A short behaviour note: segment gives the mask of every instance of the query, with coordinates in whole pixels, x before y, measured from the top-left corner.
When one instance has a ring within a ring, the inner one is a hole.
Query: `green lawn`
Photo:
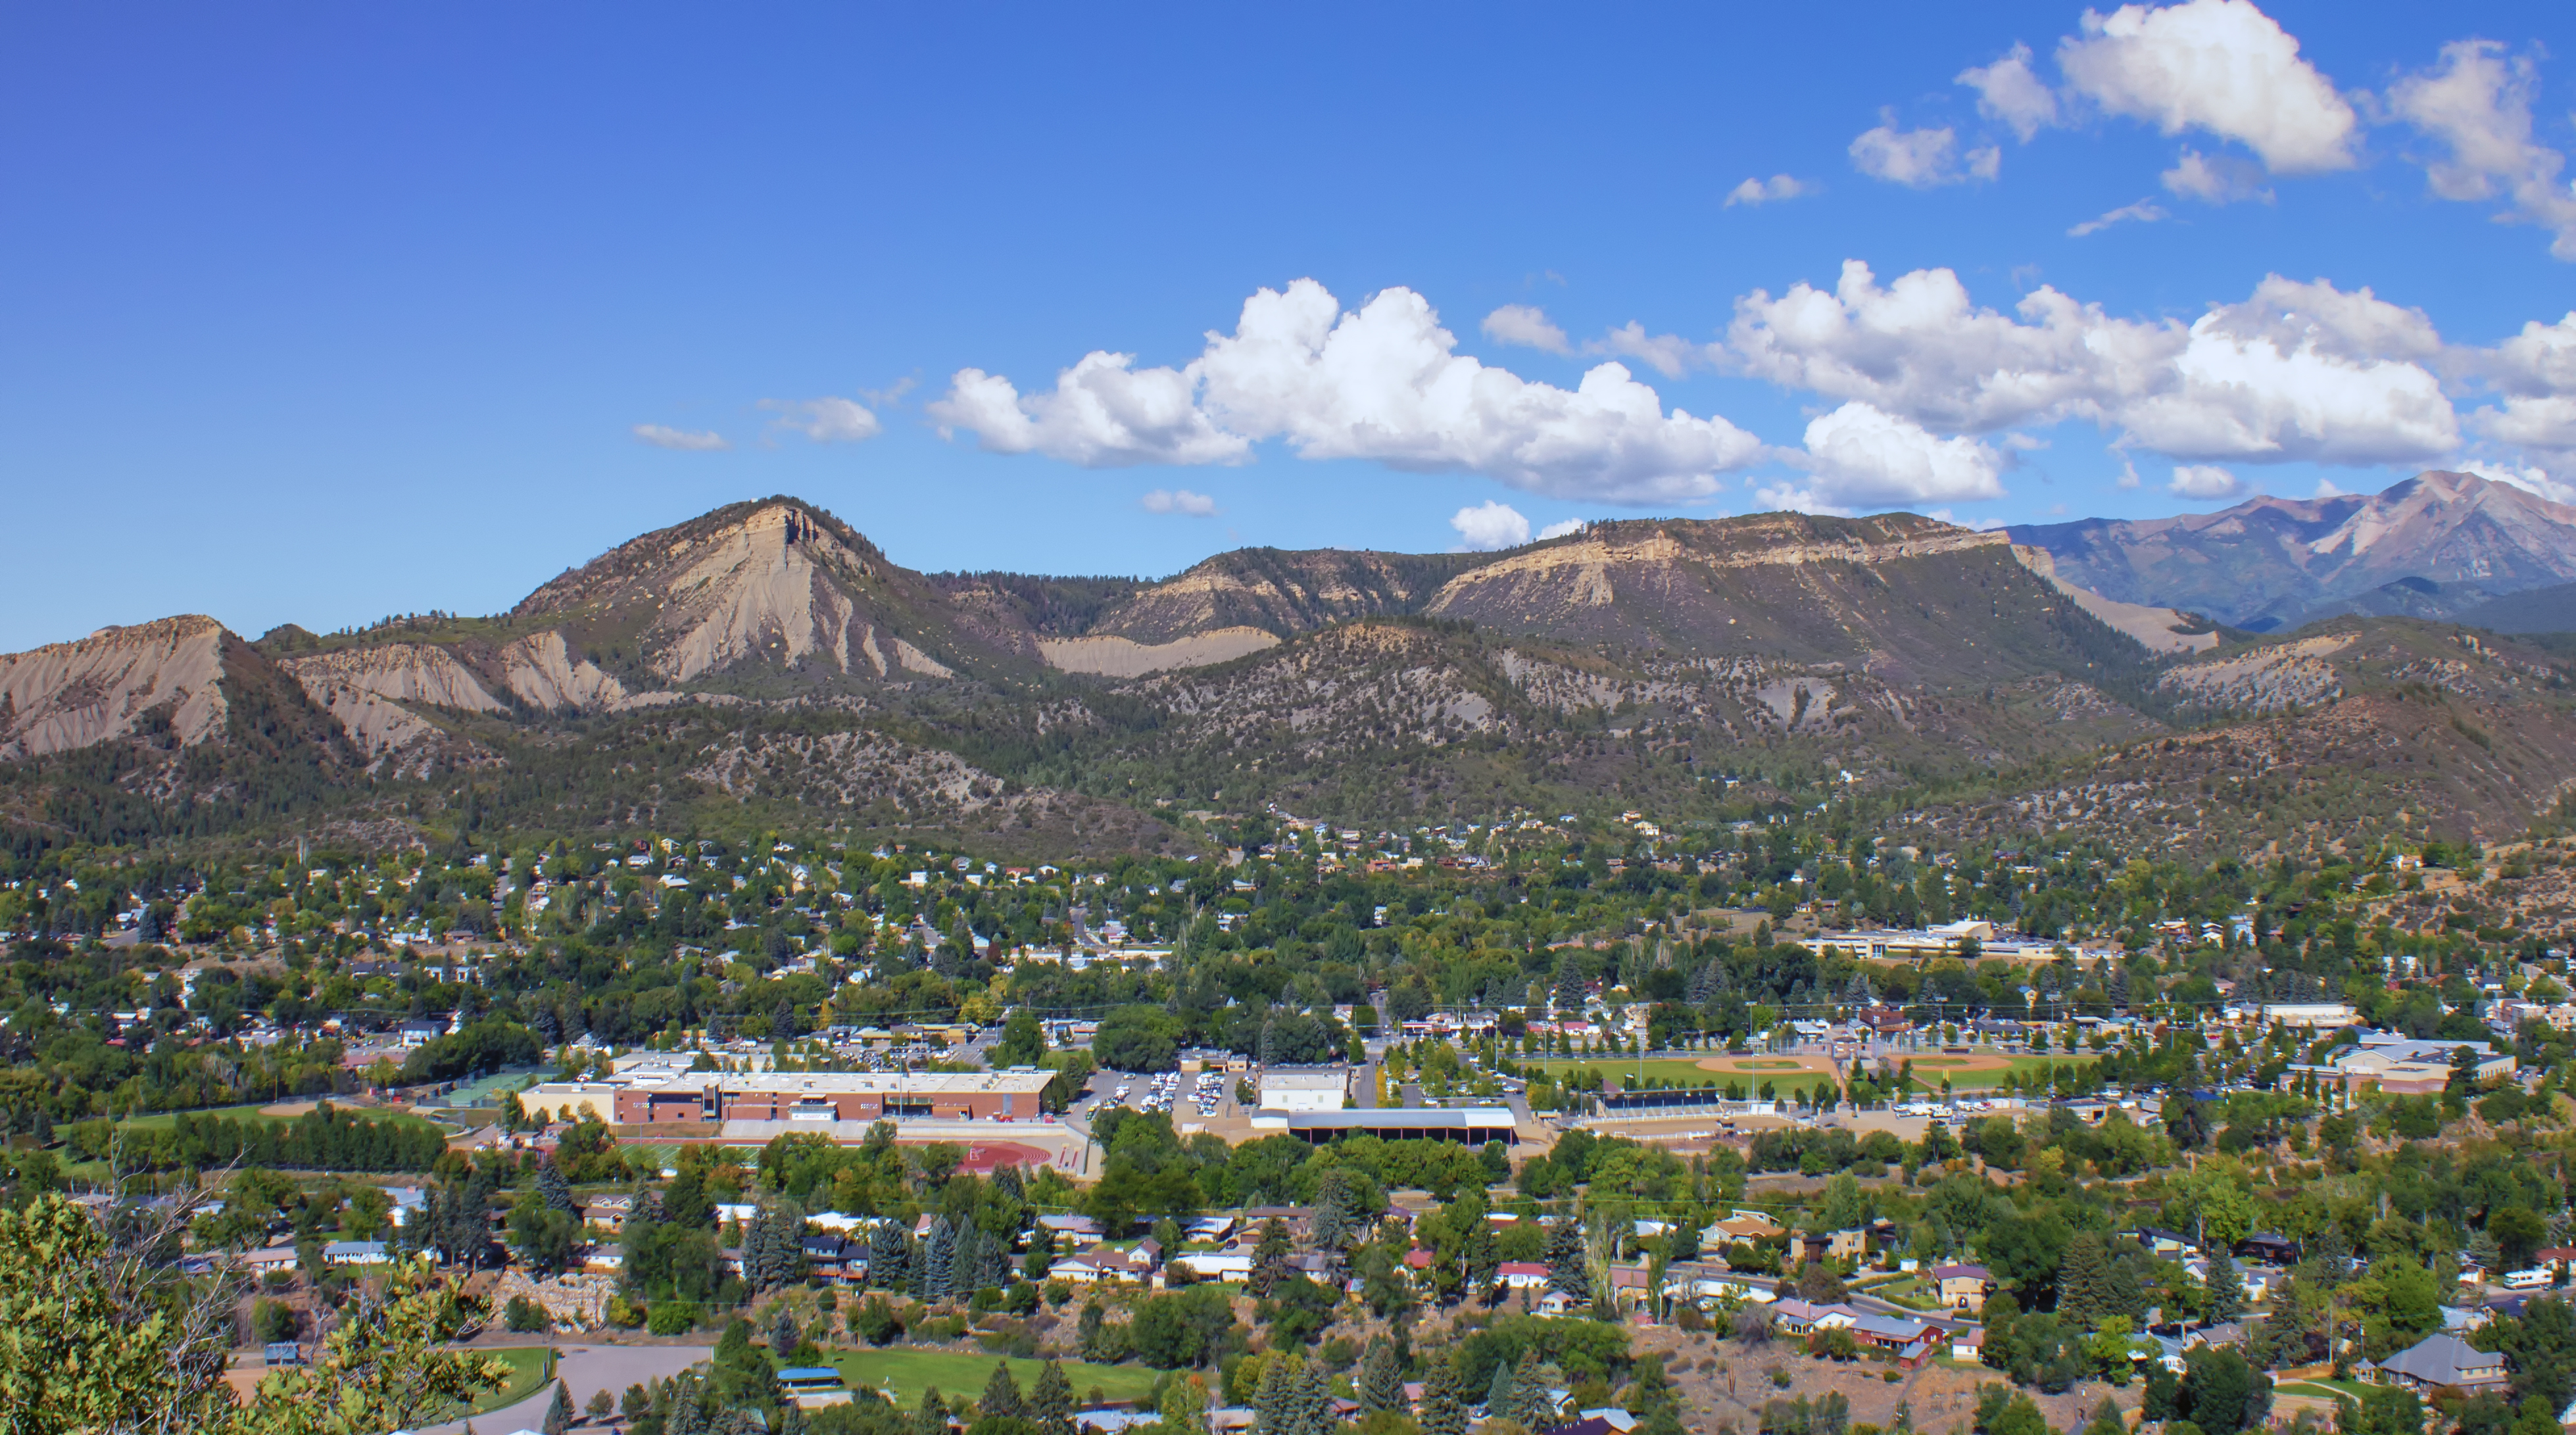
[[[1648,1059],[1642,1063],[1643,1075],[1651,1081],[1660,1080],[1678,1087],[1712,1087],[1722,1089],[1730,1083],[1741,1083],[1748,1095],[1757,1093],[1762,1083],[1769,1080],[1781,1094],[1830,1081],[1824,1074],[1793,1069],[1732,1072],[1709,1071],[1698,1066],[1696,1060],[1670,1059]],[[1639,1061],[1605,1056],[1573,1059],[1551,1058],[1524,1063],[1555,1075],[1588,1067],[1620,1080],[1624,1086],[1635,1081],[1640,1073]]]
[[[261,1115],[263,1107],[276,1103],[261,1102],[189,1112],[192,1117],[205,1118],[218,1117],[240,1121],[263,1121],[275,1124],[286,1124],[300,1118]],[[335,1105],[336,1110],[373,1121],[418,1126],[444,1131],[438,1124],[411,1112],[392,1112],[351,1105]],[[119,1125],[137,1129],[169,1129],[174,1126],[179,1112],[154,1112],[120,1119]]]
[[[2074,1055],[2057,1054],[2045,1057],[2025,1055],[2009,1056],[2009,1070],[1953,1071],[1931,1064],[1937,1057],[1915,1057],[1915,1087],[1936,1095],[1945,1076],[1949,1079],[1954,1091],[1968,1091],[1998,1087],[2006,1075],[2018,1076],[2038,1069],[2052,1069],[2058,1065],[2084,1065],[2099,1060],[2097,1056],[2088,1052]]]
[[[2278,1393],[2329,1399],[2357,1401],[2362,1400],[2365,1387],[2354,1381],[2314,1380],[2285,1381],[2276,1387]]]
[[[481,1415],[514,1404],[535,1394],[553,1375],[552,1349],[546,1346],[503,1348],[480,1353],[501,1359],[511,1365],[512,1375],[507,1384],[498,1391],[488,1393],[475,1400],[469,1414]]]
[[[998,1357],[892,1348],[829,1351],[825,1360],[855,1387],[862,1384],[882,1390],[891,1382],[897,1404],[906,1409],[918,1408],[926,1388],[936,1385],[947,1400],[979,1398]],[[1085,1399],[1096,1386],[1111,1400],[1135,1400],[1149,1395],[1158,1372],[1144,1365],[1104,1365],[1067,1361],[1063,1367],[1078,1400]],[[1007,1361],[1024,1392],[1031,1388],[1045,1362],[1017,1358]]]

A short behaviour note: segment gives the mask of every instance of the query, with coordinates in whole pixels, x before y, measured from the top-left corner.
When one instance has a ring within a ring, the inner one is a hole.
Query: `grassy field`
[[[1643,1074],[1651,1081],[1659,1080],[1681,1087],[1722,1087],[1739,1082],[1750,1096],[1768,1080],[1781,1095],[1832,1081],[1826,1074],[1793,1069],[1781,1069],[1738,1072],[1723,1072],[1700,1069],[1695,1059],[1648,1059],[1642,1063]],[[1635,1081],[1641,1070],[1637,1060],[1598,1057],[1570,1059],[1556,1058],[1524,1063],[1555,1075],[1588,1067],[1621,1080],[1623,1085]]]
[[[2086,1066],[2099,1058],[2089,1053],[2071,1055],[2061,1054],[2047,1056],[2015,1055],[2004,1058],[2009,1064],[2007,1068],[1970,1071],[1947,1069],[1937,1063],[1943,1059],[1938,1055],[1913,1057],[1915,1086],[1936,1095],[1945,1076],[1955,1092],[1999,1087],[2006,1075],[2024,1075],[2032,1071],[2051,1069],[2060,1064]]]
[[[501,1390],[489,1393],[477,1399],[468,1414],[480,1415],[514,1404],[534,1394],[553,1376],[552,1350],[547,1347],[509,1347],[480,1353],[496,1357],[508,1363],[512,1371],[511,1378]]]
[[[253,1103],[243,1105],[207,1109],[185,1113],[198,1118],[223,1118],[240,1121],[262,1121],[278,1124],[292,1123],[298,1117],[262,1116],[262,1108],[273,1103]],[[436,1123],[409,1112],[389,1112],[351,1105],[335,1105],[336,1110],[374,1121],[418,1126],[444,1131]],[[174,1126],[179,1113],[158,1112],[122,1118],[118,1125],[135,1129],[168,1129]]]
[[[2276,1387],[2278,1393],[2324,1399],[2360,1401],[2365,1388],[2356,1382],[2342,1381],[2297,1380],[2283,1382]]]
[[[927,1388],[936,1385],[947,1399],[979,1397],[998,1357],[897,1349],[831,1350],[825,1360],[855,1387],[862,1384],[882,1390],[891,1382],[898,1406],[917,1409]],[[1079,1401],[1097,1387],[1111,1400],[1133,1400],[1148,1396],[1158,1372],[1141,1365],[1102,1365],[1067,1361],[1063,1367]],[[1008,1364],[1024,1392],[1031,1388],[1044,1364],[1036,1359],[1009,1359]]]

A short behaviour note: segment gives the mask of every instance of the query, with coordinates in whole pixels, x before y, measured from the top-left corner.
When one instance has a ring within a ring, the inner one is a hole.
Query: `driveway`
[[[615,1400],[631,1385],[666,1378],[712,1357],[713,1346],[568,1344],[558,1346],[557,1376],[567,1385],[577,1417],[594,1392],[605,1388]],[[541,1428],[553,1398],[550,1384],[519,1403],[474,1418],[473,1425],[485,1435],[507,1435]],[[466,1421],[424,1428],[418,1435],[462,1435]]]

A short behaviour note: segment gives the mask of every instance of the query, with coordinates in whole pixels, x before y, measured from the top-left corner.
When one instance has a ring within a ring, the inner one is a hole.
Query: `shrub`
[[[682,1300],[668,1300],[652,1304],[647,1315],[646,1327],[651,1334],[665,1336],[674,1336],[688,1333],[696,1325],[698,1313],[694,1303]]]

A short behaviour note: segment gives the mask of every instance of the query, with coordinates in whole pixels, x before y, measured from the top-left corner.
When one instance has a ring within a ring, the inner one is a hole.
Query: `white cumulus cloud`
[[[1197,517],[1213,516],[1218,510],[1214,498],[1185,489],[1174,490],[1151,490],[1140,500],[1146,512],[1158,514],[1178,514]]]
[[[1830,293],[1801,282],[1776,298],[1760,289],[1738,301],[1727,344],[1733,360],[1747,374],[1836,399],[1854,399],[1937,428],[1974,433],[2067,417],[2100,417],[2124,394],[2148,388],[2182,345],[2178,325],[2119,320],[2046,286],[2021,299],[2015,317],[1975,305],[1953,270],[1914,270],[1881,287],[1867,263],[1848,259]]]
[[[1776,174],[1767,180],[1750,176],[1729,192],[1724,202],[1725,208],[1741,204],[1758,206],[1769,202],[1797,198],[1815,193],[1818,187],[1785,174]]]
[[[2182,465],[2175,468],[2167,490],[2176,496],[2188,499],[2205,501],[2238,498],[2250,490],[2235,475],[2223,467],[2203,465]]]
[[[1811,421],[1805,432],[1808,465],[1812,475],[1811,492],[1829,504],[1862,506],[1998,498],[2006,495],[1999,478],[2003,460],[1994,449],[1970,437],[1939,437],[1915,423],[1855,400]]]
[[[729,443],[718,433],[710,431],[687,431],[656,424],[634,425],[631,431],[639,440],[656,447],[670,450],[695,452],[718,451],[730,448]]]
[[[1703,357],[1701,347],[1672,334],[1651,335],[1634,319],[1585,344],[1585,353],[1634,358],[1669,378],[1678,377]]]
[[[1115,467],[1149,463],[1180,464],[1240,463],[1250,458],[1250,443],[1219,428],[1198,408],[1192,376],[1166,367],[1135,370],[1133,356],[1095,351],[1059,374],[1055,390],[1022,397],[1008,379],[971,368],[958,371],[946,396],[926,408],[944,434],[961,429],[975,432],[983,449],[1000,453],[1038,452],[1087,467]]]
[[[1761,453],[1761,442],[1724,419],[1665,410],[1658,395],[1617,362],[1596,365],[1573,390],[1529,381],[1456,352],[1456,340],[1421,295],[1401,287],[1384,290],[1349,313],[1318,282],[1302,278],[1281,291],[1263,289],[1247,300],[1233,334],[1209,333],[1202,354],[1183,369],[1134,370],[1129,356],[1095,352],[1059,376],[1056,392],[1023,398],[1004,377],[963,369],[929,412],[947,430],[972,430],[988,450],[1043,453],[1083,464],[1237,462],[1249,457],[1252,443],[1278,439],[1303,459],[1373,459],[1401,469],[1479,473],[1537,493],[1627,503],[1685,502],[1714,492],[1717,473],[1743,466]]]
[[[2531,105],[2537,77],[2529,58],[2507,60],[2500,45],[2484,40],[2464,40],[2445,45],[2438,69],[2402,79],[2388,92],[2391,111],[2447,148],[2448,156],[2427,166],[2428,180],[2437,196],[2456,201],[2506,200],[2505,217],[2542,226],[2553,235],[2552,254],[2561,259],[2576,259],[2576,193],[2559,180],[2565,156],[2533,140]]]
[[[1489,500],[1477,506],[1462,508],[1450,519],[1451,525],[1460,535],[1462,548],[1471,551],[1491,551],[1520,546],[1530,541],[1531,527],[1526,517],[1508,505]]]
[[[2249,0],[2188,0],[2172,6],[2125,5],[2107,16],[2087,10],[2081,22],[2082,36],[2062,40],[2056,56],[2070,90],[2110,113],[2155,123],[2166,135],[2196,129],[2245,144],[2275,173],[2304,173],[2351,167],[2357,122],[2353,108],[2301,54],[2298,41]]]
[[[873,412],[854,400],[836,397],[798,401],[768,400],[761,406],[780,413],[779,425],[800,433],[815,442],[853,442],[875,437],[881,432],[881,422]]]
[[[1957,76],[1955,82],[1977,90],[1979,112],[2010,127],[2025,144],[2041,129],[2060,122],[2058,97],[2037,75],[2031,65],[2032,52],[2026,44],[2017,42],[2006,55],[1987,66],[1970,68]]]
[[[1999,174],[2000,149],[1993,146],[1977,147],[1960,156],[1956,132],[1948,127],[1901,131],[1895,128],[1892,115],[1883,117],[1883,123],[1855,138],[1848,147],[1851,160],[1862,173],[1913,188],[1929,188],[1973,179],[1992,180]]]
[[[1538,531],[1537,537],[1543,541],[1569,536],[1583,532],[1588,526],[1587,521],[1579,518],[1569,518],[1552,523]]]
[[[1560,355],[1571,353],[1571,348],[1565,331],[1549,319],[1541,308],[1524,305],[1505,305],[1488,314],[1480,326],[1486,336],[1501,343],[1533,348]]]
[[[1950,270],[1914,271],[1882,287],[1866,265],[1848,260],[1832,294],[1801,284],[1776,299],[1761,290],[1739,301],[1727,344],[1731,361],[1747,374],[1838,399],[1857,400],[1935,430],[1972,433],[2071,419],[2089,420],[2142,447],[2188,461],[2395,463],[2440,456],[2458,445],[2457,418],[2431,367],[2444,348],[2428,317],[2360,291],[2269,277],[2245,303],[2217,307],[2192,324],[2117,318],[2046,286],[2022,298],[2013,316],[1976,306]]]

